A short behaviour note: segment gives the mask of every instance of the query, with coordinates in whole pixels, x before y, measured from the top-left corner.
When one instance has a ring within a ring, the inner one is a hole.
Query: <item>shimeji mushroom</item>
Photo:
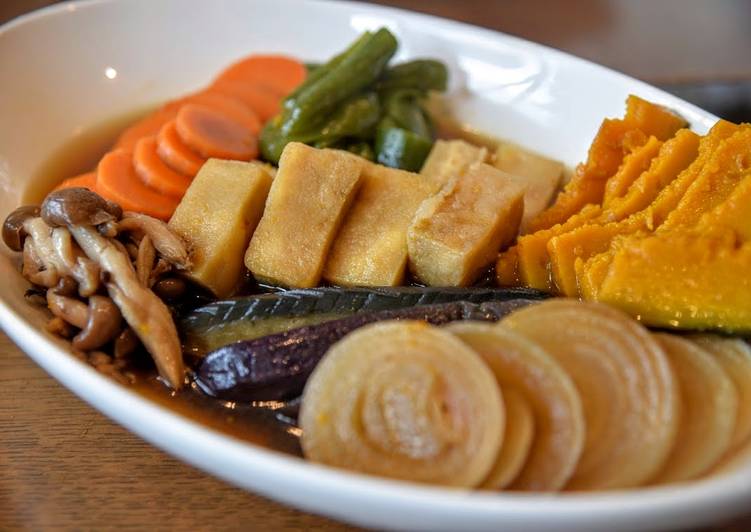
[[[168,308],[154,293],[140,283],[127,253],[112,240],[100,234],[94,224],[106,224],[117,220],[120,216],[119,208],[87,189],[72,188],[53,192],[45,199],[41,209],[42,219],[51,227],[66,227],[88,258],[97,263],[101,270],[107,274],[105,285],[110,296],[128,323],[152,356],[162,377],[174,388],[180,388],[184,382],[184,368],[180,344],[176,328]]]

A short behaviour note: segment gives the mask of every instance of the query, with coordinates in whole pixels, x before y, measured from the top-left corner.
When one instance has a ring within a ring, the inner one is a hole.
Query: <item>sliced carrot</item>
[[[121,133],[114,146],[115,149],[120,149],[133,150],[137,141],[144,137],[158,134],[162,126],[169,121],[175,118],[179,109],[182,105],[182,99],[169,102],[150,114],[130,126]]]
[[[183,99],[184,104],[191,103],[205,106],[221,114],[226,117],[239,123],[248,129],[255,135],[259,133],[262,126],[260,118],[252,108],[236,97],[219,92],[208,89],[189,96]]]
[[[168,220],[176,208],[179,200],[174,197],[165,195],[144,184],[137,175],[133,166],[132,153],[126,150],[119,149],[107,153],[100,161],[97,168],[97,190],[100,195],[118,204],[125,210],[143,213],[164,220]]]
[[[263,84],[277,91],[282,95],[287,95],[305,80],[307,73],[305,65],[296,59],[278,55],[252,55],[236,62],[222,72],[215,80],[217,84],[229,81],[241,82],[248,84]]]
[[[231,96],[241,101],[256,112],[262,122],[266,122],[271,118],[277,115],[281,110],[281,101],[283,97],[280,93],[262,84],[251,84],[234,81],[223,81],[214,83],[211,88],[212,91]]]
[[[81,174],[77,176],[66,179],[59,184],[54,190],[58,190],[68,188],[79,187],[88,188],[89,190],[96,191],[96,172],[86,172],[88,173]]]
[[[240,160],[250,160],[258,156],[257,137],[248,129],[205,106],[193,104],[187,104],[181,108],[175,121],[177,131],[180,138],[187,146],[205,158],[213,158]]]
[[[159,132],[157,139],[157,152],[164,163],[175,171],[191,178],[196,175],[206,160],[187,147],[178,134],[174,120],[166,123]]]
[[[133,153],[133,162],[135,170],[138,175],[146,185],[164,194],[181,198],[190,185],[191,179],[173,170],[164,163],[157,153],[157,141],[155,136],[141,138],[137,143]]]

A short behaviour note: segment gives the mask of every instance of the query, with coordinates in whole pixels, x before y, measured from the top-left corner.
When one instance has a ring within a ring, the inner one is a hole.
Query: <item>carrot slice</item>
[[[67,188],[80,187],[88,188],[89,190],[96,191],[96,172],[88,172],[74,177],[68,178],[61,182],[54,190],[58,190]]]
[[[274,89],[282,95],[288,94],[305,80],[307,73],[305,65],[299,61],[288,57],[277,55],[252,55],[236,62],[222,72],[215,80],[217,84],[229,81],[234,81],[249,84],[262,84]]]
[[[97,168],[97,192],[104,197],[118,204],[125,210],[143,213],[164,220],[168,220],[176,208],[179,200],[173,197],[162,194],[142,182],[134,170],[132,159],[132,152],[125,150],[119,149],[108,153],[100,161]]]
[[[190,185],[191,179],[173,170],[162,161],[157,152],[157,141],[155,136],[141,138],[137,143],[133,155],[133,162],[136,173],[146,185],[162,193],[179,198],[183,196]]]
[[[210,89],[189,96],[184,99],[184,104],[193,103],[207,107],[244,126],[255,135],[259,133],[262,126],[261,121],[256,112],[241,100],[235,97]]]
[[[195,176],[207,159],[201,157],[184,144],[177,132],[175,121],[173,120],[166,123],[159,132],[157,139],[157,153],[166,165],[175,171],[191,178]]]
[[[180,98],[179,100],[168,102],[158,109],[130,126],[121,133],[114,146],[114,149],[120,149],[133,150],[138,140],[147,136],[156,135],[164,124],[175,118],[183,102]]]
[[[269,87],[261,84],[251,84],[234,81],[221,81],[213,84],[211,88],[212,91],[231,96],[241,101],[256,112],[261,121],[265,122],[280,113],[281,109],[281,105],[282,95]]]
[[[193,104],[187,104],[181,108],[175,121],[178,134],[185,144],[200,155],[206,158],[213,158],[240,160],[250,160],[258,156],[257,138],[249,130],[238,123],[204,106]]]

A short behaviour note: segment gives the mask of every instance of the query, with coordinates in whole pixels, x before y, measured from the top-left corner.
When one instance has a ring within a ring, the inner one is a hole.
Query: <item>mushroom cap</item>
[[[80,187],[72,187],[51,192],[45,199],[41,208],[41,217],[50,227],[81,225],[89,225],[93,226],[120,219],[122,215],[122,210],[120,206],[105,199],[86,188]]]
[[[2,238],[5,243],[11,250],[19,252],[23,250],[23,246],[26,235],[23,225],[26,220],[40,215],[40,210],[39,206],[22,206],[16,209],[7,216],[2,227]]]

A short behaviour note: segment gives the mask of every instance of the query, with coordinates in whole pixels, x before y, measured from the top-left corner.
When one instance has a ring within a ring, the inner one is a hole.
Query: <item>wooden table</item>
[[[291,509],[231,487],[162,453],[113,423],[61,387],[0,333],[0,530],[37,530],[55,528],[67,530],[123,528],[156,530],[211,529],[225,530],[246,529],[280,530],[347,529],[344,525]],[[515,0],[503,1],[394,0],[385,2],[480,24],[557,46],[653,82],[663,83],[715,79],[751,79],[751,66],[747,55],[751,42],[746,22],[751,18],[751,3],[745,1],[675,0],[578,0],[575,4],[565,1]],[[54,3],[46,0],[4,0],[0,8],[0,22],[32,8]],[[751,519],[720,528],[726,531],[751,529]]]

